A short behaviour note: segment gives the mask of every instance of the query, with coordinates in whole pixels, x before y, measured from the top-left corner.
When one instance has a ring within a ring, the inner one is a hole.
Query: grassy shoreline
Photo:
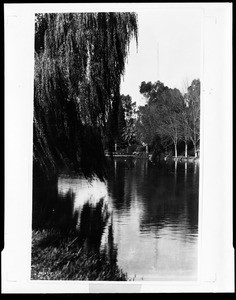
[[[32,235],[31,274],[31,279],[36,280],[91,280],[128,281],[127,275],[117,266],[116,262],[110,262],[105,254],[97,254],[87,250],[83,247],[81,247],[77,241],[77,236],[73,233],[68,235],[55,230],[39,230],[37,231],[33,230]]]

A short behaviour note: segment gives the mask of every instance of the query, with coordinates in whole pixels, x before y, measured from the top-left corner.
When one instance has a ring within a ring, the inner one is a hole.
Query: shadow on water
[[[96,203],[94,207],[88,202],[83,205],[80,217],[78,234],[79,234],[81,240],[84,244],[87,249],[90,250],[94,250],[95,252],[99,252],[100,250],[102,236],[109,217],[109,212],[105,209],[104,211],[104,199],[100,199],[98,203]]]
[[[64,195],[58,195],[57,184],[52,185],[40,187],[41,188],[34,188],[33,203],[33,211],[32,226],[33,230],[52,229],[66,231],[73,229],[75,226],[77,221],[75,216],[72,217],[73,207],[73,203],[75,198],[75,194],[70,190]]]

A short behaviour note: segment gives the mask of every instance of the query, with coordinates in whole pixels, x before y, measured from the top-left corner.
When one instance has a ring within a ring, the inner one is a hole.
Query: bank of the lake
[[[92,280],[94,281],[99,280],[122,281],[128,280],[126,274],[119,269],[115,262],[112,262],[107,259],[105,255],[96,253],[89,251],[82,247],[77,243],[77,237],[75,233],[65,234],[59,231],[53,230],[33,230],[32,235],[32,260],[31,279],[36,280]]]

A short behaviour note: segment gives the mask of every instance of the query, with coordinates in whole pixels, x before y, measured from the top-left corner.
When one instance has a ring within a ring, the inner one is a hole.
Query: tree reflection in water
[[[198,165],[191,163],[187,164],[174,162],[168,162],[161,165],[155,166],[147,160],[141,159],[137,159],[133,168],[127,168],[122,159],[117,159],[114,169],[112,169],[112,161],[110,175],[108,181],[108,189],[114,211],[115,221],[114,219],[115,230],[114,236],[115,242],[118,246],[118,262],[124,270],[127,270],[128,274],[144,274],[144,278],[169,278],[178,280],[182,278],[187,280],[196,278],[197,253],[198,215]]]
[[[188,164],[173,162],[167,163],[164,167],[160,168],[152,165],[148,160],[140,159],[134,164],[134,168],[126,170],[126,166],[122,160],[116,162],[116,166],[110,173],[110,180],[108,180],[108,189],[111,196],[111,200],[118,213],[130,212],[131,204],[135,197],[142,208],[142,216],[140,220],[140,230],[156,230],[165,225],[168,220],[173,226],[185,221],[189,223],[184,226],[192,232],[196,232],[198,225],[198,179],[197,164]]]
[[[88,202],[85,203],[82,208],[79,223],[80,223],[79,228],[79,234],[80,238],[85,246],[89,250],[93,250],[98,253],[100,250],[102,236],[110,214],[109,213],[107,208],[104,203],[104,199],[100,199],[95,205],[95,206]]]
[[[53,184],[45,185],[38,188],[34,188],[33,203],[33,215],[32,230],[41,230],[45,229],[56,230],[60,232],[60,236],[63,237],[72,233],[77,236],[76,243],[84,248],[88,253],[92,252],[106,257],[106,260],[110,262],[111,269],[111,273],[117,271],[116,267],[117,257],[117,248],[114,244],[113,229],[111,213],[105,188],[103,183],[96,182],[92,183],[82,182],[80,178],[59,177],[58,181]],[[103,238],[103,245],[100,244]],[[50,243],[50,241],[45,242]]]
[[[115,266],[116,262],[130,277],[137,273],[137,278],[160,278],[183,279],[195,278],[196,272],[196,257],[198,226],[198,164],[188,163],[166,163],[154,167],[147,159],[139,159],[127,162],[121,159],[116,159],[110,162],[109,175],[107,184],[96,181],[89,183],[80,178],[72,177],[59,177],[57,184],[34,190],[33,219],[33,229],[42,228],[56,228],[62,231],[70,229],[75,231],[78,237],[77,242],[89,252],[94,252],[106,257],[106,260]]]

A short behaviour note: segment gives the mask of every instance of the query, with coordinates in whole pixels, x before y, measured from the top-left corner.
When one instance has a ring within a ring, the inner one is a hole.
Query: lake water
[[[76,228],[83,243],[89,250],[106,253],[108,259],[113,259],[124,272],[133,280],[197,280],[198,220],[198,202],[199,166],[197,162],[193,163],[167,162],[160,166],[153,165],[150,161],[143,159],[130,160],[116,159],[110,162],[108,181],[105,183],[95,180],[91,182],[74,176],[60,176],[56,185],[34,189],[33,228],[56,228],[62,230],[66,228]]]

